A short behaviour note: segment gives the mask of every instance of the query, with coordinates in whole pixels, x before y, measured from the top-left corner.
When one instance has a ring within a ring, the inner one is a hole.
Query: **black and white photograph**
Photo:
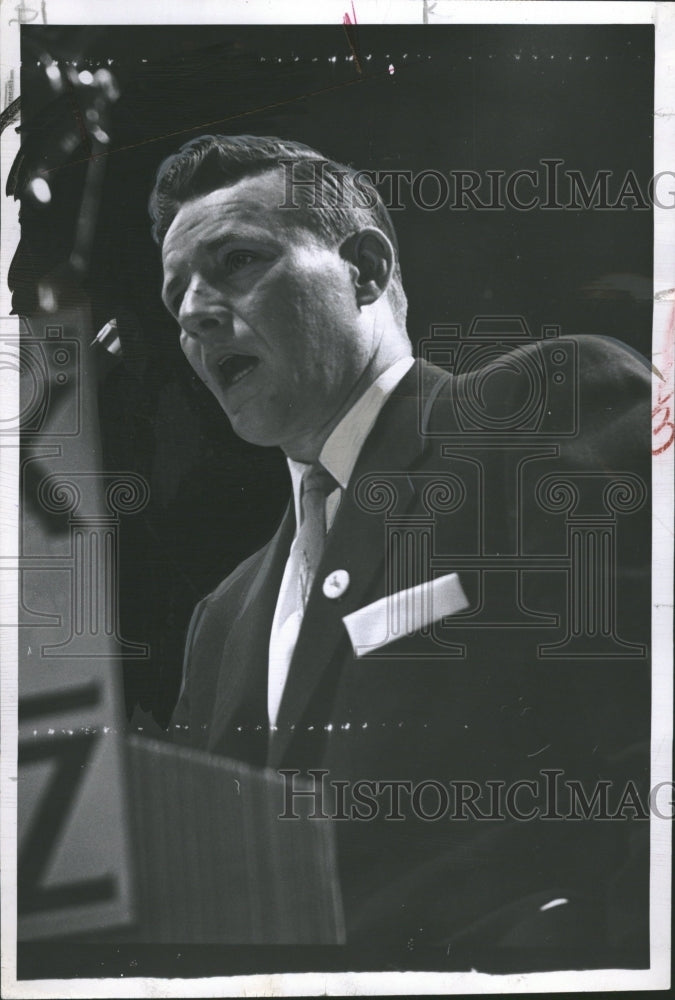
[[[668,989],[670,981],[674,377],[675,367],[675,17],[669,4],[382,2],[175,4],[13,0],[2,14],[1,518],[3,995],[10,997],[427,994]]]

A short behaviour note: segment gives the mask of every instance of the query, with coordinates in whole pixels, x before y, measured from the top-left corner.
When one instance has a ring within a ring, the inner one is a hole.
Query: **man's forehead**
[[[225,230],[230,226],[245,224],[253,230],[258,228],[270,234],[288,232],[295,220],[289,217],[294,212],[280,208],[284,198],[284,185],[281,173],[275,170],[241,179],[232,184],[192,198],[181,205],[168,230],[163,243],[163,257],[179,248],[185,238],[210,238],[219,230]]]

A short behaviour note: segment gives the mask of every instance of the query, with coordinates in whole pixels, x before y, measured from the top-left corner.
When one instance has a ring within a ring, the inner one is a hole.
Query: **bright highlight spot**
[[[39,202],[43,204],[48,204],[51,200],[51,191],[47,182],[44,178],[38,177],[33,179],[29,185],[29,189],[34,198]]]
[[[541,912],[563,905],[567,904],[570,900],[563,898],[557,898],[543,905],[539,908]]]

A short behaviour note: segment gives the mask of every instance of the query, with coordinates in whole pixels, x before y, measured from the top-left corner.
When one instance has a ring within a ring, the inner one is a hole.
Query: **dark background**
[[[87,151],[80,144],[67,158],[58,152],[60,137],[72,128],[78,97],[54,95],[39,61],[42,52],[83,69],[110,68],[122,93],[112,109],[110,152],[97,216],[94,251],[85,285],[97,330],[114,315],[134,331],[125,362],[106,375],[99,394],[105,466],[142,473],[151,486],[150,506],[123,524],[121,563],[122,635],[151,645],[151,659],[125,663],[126,703],[132,726],[166,726],[179,688],[184,635],[194,603],[273,533],[290,493],[285,462],[278,451],[248,446],[233,435],[222,412],[192,374],[178,347],[178,330],[161,305],[159,253],[150,236],[146,204],[158,164],[185,141],[204,132],[269,134],[301,140],[339,161],[372,170],[539,170],[542,157],[563,159],[562,169],[580,170],[589,186],[599,170],[611,170],[610,197],[614,201],[627,170],[633,170],[644,193],[652,173],[653,35],[652,26],[445,26],[329,27],[299,26],[231,27],[24,27],[22,31],[22,156],[15,195],[39,168],[48,169],[53,198],[47,207],[22,198],[22,241],[10,273],[15,312],[37,316],[37,281],[69,257],[85,176]],[[414,344],[439,322],[468,324],[477,314],[522,315],[534,333],[544,324],[560,324],[563,334],[608,334],[649,355],[651,328],[652,217],[650,209],[531,211],[424,210],[414,206],[404,185],[404,208],[394,214],[409,305],[409,331]]]

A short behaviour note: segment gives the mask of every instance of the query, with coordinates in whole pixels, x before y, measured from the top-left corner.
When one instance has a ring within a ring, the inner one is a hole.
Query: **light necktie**
[[[321,464],[315,463],[306,470],[303,476],[301,490],[301,513],[302,519],[297,540],[297,547],[299,554],[299,605],[303,612],[306,607],[323,551],[326,533],[326,517],[325,508],[327,496],[338,486],[331,474]]]

